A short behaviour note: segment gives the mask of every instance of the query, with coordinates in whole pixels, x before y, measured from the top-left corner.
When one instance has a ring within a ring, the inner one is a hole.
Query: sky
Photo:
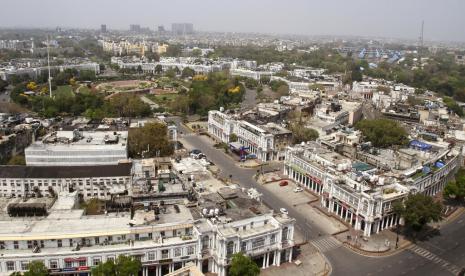
[[[106,24],[108,29],[128,29],[130,24],[137,24],[154,29],[159,25],[164,25],[166,29],[170,29],[173,22],[193,22],[195,30],[206,31],[253,32],[281,34],[327,35],[368,36],[419,39],[422,19],[425,23],[424,40],[465,41],[465,0],[228,0],[72,0],[0,0],[0,27],[66,27],[99,28],[100,24]]]

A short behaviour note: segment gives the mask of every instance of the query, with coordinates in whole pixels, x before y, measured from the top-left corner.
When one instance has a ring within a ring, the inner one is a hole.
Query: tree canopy
[[[39,261],[32,261],[28,266],[28,271],[24,273],[24,276],[45,276],[49,275],[47,267],[45,266],[43,262]]]
[[[443,193],[444,197],[450,199],[454,199],[458,201],[464,201],[465,197],[465,169],[461,168],[457,173],[454,180],[448,182],[444,189]]]
[[[237,253],[236,253],[232,256],[231,265],[228,272],[228,275],[233,276],[258,276],[260,273],[260,269],[256,263],[251,260],[251,258],[245,255],[241,252]]]
[[[395,121],[387,119],[375,119],[373,120],[363,120],[359,122],[355,125],[356,129],[360,130],[366,140],[371,142],[373,146],[378,147],[385,148],[394,145],[405,145],[408,141],[407,132]]]
[[[128,149],[130,157],[138,158],[143,157],[145,158],[159,156],[170,156],[173,152],[173,147],[168,138],[167,131],[167,127],[165,124],[158,122],[152,123],[146,123],[143,127],[137,128],[133,128],[129,130],[128,139]]]
[[[99,276],[127,276],[138,275],[139,271],[141,268],[141,262],[132,257],[123,255],[119,255],[115,261],[111,260],[105,262],[100,264],[92,269],[92,275]]]
[[[438,202],[435,202],[433,198],[423,194],[419,193],[409,195],[404,202],[398,202],[394,204],[394,212],[404,218],[405,224],[408,228],[413,230],[417,232],[421,231],[426,224],[430,222],[436,222],[441,220],[442,205]]]

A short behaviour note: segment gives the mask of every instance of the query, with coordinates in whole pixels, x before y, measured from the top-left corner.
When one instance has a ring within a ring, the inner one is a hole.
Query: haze
[[[240,0],[230,1],[208,0],[179,0],[163,1],[133,0],[129,1],[117,0],[83,0],[79,1],[37,0],[8,0],[2,2],[0,13],[0,27],[64,27],[99,28],[100,24],[107,24],[109,29],[128,29],[129,24],[137,24],[154,29],[159,25],[164,25],[168,30],[173,22],[192,22],[196,30],[205,31],[253,32],[288,34],[374,36],[417,39],[420,33],[421,20],[425,21],[424,40],[465,41],[465,1],[461,0],[351,0],[310,1],[300,0]]]

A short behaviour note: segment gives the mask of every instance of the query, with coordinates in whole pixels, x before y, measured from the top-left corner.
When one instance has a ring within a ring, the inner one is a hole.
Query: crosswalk
[[[417,245],[413,245],[408,248],[411,252],[412,252],[428,260],[441,266],[445,269],[452,273],[454,275],[458,275],[460,272],[460,268],[459,268],[455,265],[450,263],[429,251]]]
[[[332,236],[325,236],[327,237],[322,237],[311,241],[311,244],[317,248],[321,253],[327,252],[334,249],[342,246],[342,243],[338,240]]]

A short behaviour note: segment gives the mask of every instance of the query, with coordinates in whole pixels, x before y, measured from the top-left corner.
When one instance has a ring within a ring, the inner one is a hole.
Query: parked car
[[[190,151],[190,157],[194,158],[195,159],[199,159],[203,157],[205,157],[205,156],[201,151],[197,149],[194,149]]]
[[[304,190],[300,187],[296,187],[296,189],[295,187],[293,191],[296,193],[301,192]]]
[[[288,215],[288,212],[286,208],[280,208],[280,212],[283,214]]]
[[[279,185],[280,186],[287,186],[288,185],[288,181],[284,180],[280,182]]]

